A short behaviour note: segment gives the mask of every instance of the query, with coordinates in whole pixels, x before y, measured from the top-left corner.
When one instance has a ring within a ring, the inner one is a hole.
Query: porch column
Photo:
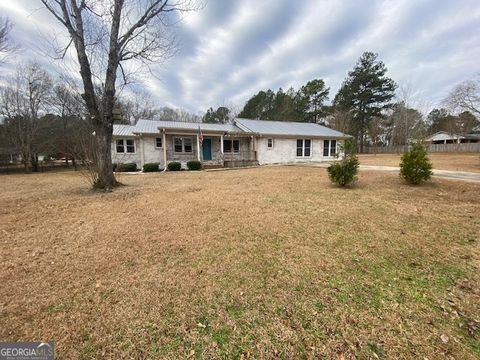
[[[141,163],[142,169],[145,163],[145,159],[144,146],[144,140],[143,136],[140,136],[139,140],[140,142],[140,147],[141,153],[140,151],[141,159]]]
[[[198,161],[201,161],[200,152],[200,145],[199,136],[197,133],[196,137],[197,143],[197,157]]]
[[[222,134],[220,138],[220,151],[223,158],[224,152],[224,135]]]
[[[165,131],[164,129],[162,136],[163,153],[164,161],[164,171],[166,171],[167,167],[167,151],[166,136]]]
[[[255,136],[251,136],[251,142],[252,152],[251,157],[253,157],[253,160],[257,160],[256,151],[256,140]]]

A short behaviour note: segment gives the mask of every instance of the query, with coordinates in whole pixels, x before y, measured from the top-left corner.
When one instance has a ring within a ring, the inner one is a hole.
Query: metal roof
[[[237,133],[245,132],[233,124],[213,124],[189,122],[185,122],[157,120],[150,120],[140,119],[136,125],[114,125],[113,130],[113,136],[131,136],[135,134],[159,134],[161,129],[169,129],[193,131],[198,131],[199,126],[203,132],[210,131],[214,132]]]
[[[114,124],[113,127],[113,135],[116,136],[134,136],[133,130],[135,129],[135,126],[131,125],[126,125]]]
[[[461,135],[457,134],[449,133],[445,131],[439,131],[425,138],[424,141],[431,141],[452,140],[465,139],[476,140],[480,140],[480,134],[471,133],[469,134]]]
[[[190,130],[198,131],[199,126],[202,131],[229,132],[236,132],[241,131],[239,128],[232,124],[216,124],[200,123],[190,122],[168,121],[139,120],[136,125],[139,132],[143,133],[148,132],[154,127],[158,129],[159,128],[171,129]]]
[[[256,133],[262,135],[298,136],[327,137],[345,138],[350,136],[346,134],[315,123],[294,122],[280,121],[254,120],[246,119],[235,119],[235,123],[244,130]]]
[[[246,134],[253,133],[261,135],[294,136],[324,137],[337,138],[345,138],[350,136],[338,131],[313,123],[277,121],[256,120],[242,119],[235,119],[233,124],[213,124],[156,120],[150,120],[140,119],[136,125],[113,125],[113,136],[134,136],[138,134],[159,134],[161,129],[166,129],[190,131],[198,131],[199,125],[203,133],[208,131],[233,134]]]

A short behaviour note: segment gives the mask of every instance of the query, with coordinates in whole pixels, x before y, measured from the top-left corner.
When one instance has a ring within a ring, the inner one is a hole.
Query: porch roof
[[[197,132],[200,126],[201,132],[217,132],[221,133],[236,132],[242,132],[242,130],[236,126],[232,124],[218,124],[196,123],[189,122],[167,121],[139,120],[136,125],[134,131],[135,133],[150,134],[158,134],[160,129],[180,130],[187,131],[193,131]]]
[[[132,136],[138,134],[160,134],[161,129],[172,130],[176,130],[198,132],[199,126],[203,133],[213,132],[218,133],[230,133],[234,134],[245,133],[242,129],[233,124],[213,124],[203,123],[183,122],[173,121],[140,119],[136,125],[114,125],[113,130],[113,136]]]

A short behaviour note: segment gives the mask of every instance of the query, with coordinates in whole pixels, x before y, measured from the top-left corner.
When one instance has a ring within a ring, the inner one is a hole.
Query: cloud
[[[363,51],[376,51],[389,69],[388,74],[400,84],[407,84],[423,97],[422,102],[438,103],[455,84],[471,77],[480,71],[480,10],[476,0],[441,1],[437,0],[416,0],[352,1],[314,0],[293,1],[283,0],[209,0],[203,9],[185,15],[183,21],[173,28],[181,46],[178,55],[163,64],[152,67],[155,76],[143,77],[143,86],[159,104],[185,108],[191,111],[205,111],[208,107],[227,104],[241,107],[248,98],[262,89],[299,87],[313,78],[323,78],[331,89],[331,99]],[[74,54],[68,54],[66,66],[47,57],[39,57],[45,44],[40,40],[46,36],[64,32],[41,6],[26,0],[12,2],[0,2],[0,9],[15,22],[14,37],[23,47],[22,59],[38,58],[49,70],[68,71],[77,74]]]

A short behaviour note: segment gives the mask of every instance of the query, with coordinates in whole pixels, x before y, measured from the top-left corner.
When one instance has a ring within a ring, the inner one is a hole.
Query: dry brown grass
[[[459,171],[476,172],[480,172],[480,154],[476,153],[430,153],[429,157],[432,162],[434,169],[443,170]],[[361,165],[395,166],[398,167],[400,162],[401,154],[384,154],[372,155],[360,154],[359,158]]]
[[[476,359],[480,354],[479,316],[480,310],[480,196],[478,185],[437,179],[422,187],[405,186],[394,174],[361,172],[359,184],[353,189],[339,189],[329,184],[325,169],[301,167],[278,167],[219,172],[190,172],[124,176],[120,180],[127,185],[110,194],[92,194],[80,176],[72,173],[2,176],[0,220],[1,247],[0,340],[55,340],[58,359],[227,358],[325,358],[454,359]],[[441,335],[448,336],[448,343],[441,340]]]

